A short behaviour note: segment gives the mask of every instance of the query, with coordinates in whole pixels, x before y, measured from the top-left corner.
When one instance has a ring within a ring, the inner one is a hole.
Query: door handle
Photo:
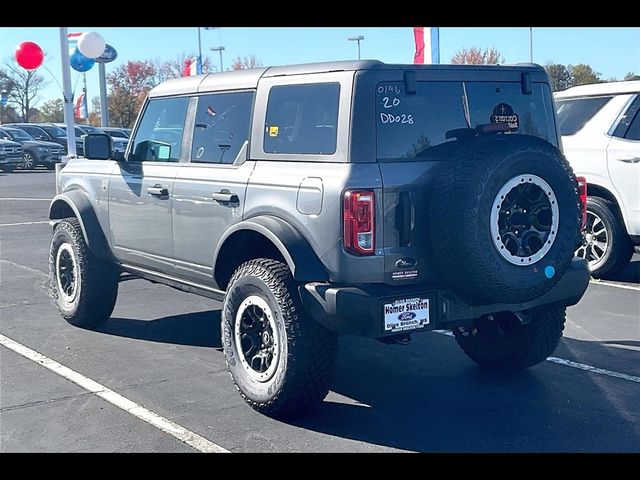
[[[147,188],[147,191],[150,195],[164,197],[168,197],[169,193],[167,187],[161,186],[160,184],[156,184],[156,185]]]
[[[636,156],[619,156],[621,157],[616,157],[616,160],[626,163],[630,163],[631,164],[636,163],[640,163],[640,157]]]
[[[237,194],[231,193],[227,190],[222,190],[222,191],[212,194],[212,199],[217,202],[222,204],[231,203],[239,203],[239,198]]]

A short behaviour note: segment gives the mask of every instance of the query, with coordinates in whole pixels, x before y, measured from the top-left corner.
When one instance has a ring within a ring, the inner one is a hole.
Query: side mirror
[[[89,159],[104,160],[109,160],[112,156],[113,150],[111,137],[106,134],[98,133],[100,134],[89,134],[84,137],[84,156]]]

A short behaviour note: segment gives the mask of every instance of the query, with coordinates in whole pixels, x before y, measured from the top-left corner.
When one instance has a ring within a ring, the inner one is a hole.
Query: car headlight
[[[4,146],[0,146],[0,154],[4,154],[5,152],[5,148]]]
[[[46,153],[49,152],[49,148],[47,147],[38,147],[38,151],[42,153]]]

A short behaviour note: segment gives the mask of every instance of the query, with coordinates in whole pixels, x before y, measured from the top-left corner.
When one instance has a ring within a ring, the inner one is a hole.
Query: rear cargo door
[[[482,124],[510,122],[513,132],[538,136],[557,146],[557,137],[551,93],[547,84],[543,82],[523,83],[522,72],[511,70],[499,71],[495,68],[489,71],[457,70],[453,80],[447,79],[443,70],[419,70],[415,73],[405,72],[397,81],[381,80],[375,83],[375,117],[376,157],[380,167],[383,185],[384,217],[385,282],[394,285],[434,280],[433,259],[429,259],[426,239],[430,236],[432,241],[449,241],[444,232],[426,230],[425,213],[429,206],[425,195],[435,179],[431,169],[439,162],[448,161],[452,155],[452,134],[457,129],[472,129]]]

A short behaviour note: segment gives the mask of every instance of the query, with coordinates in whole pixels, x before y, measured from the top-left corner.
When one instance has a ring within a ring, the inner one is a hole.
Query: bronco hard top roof
[[[377,70],[398,70],[421,69],[446,70],[509,70],[544,72],[543,68],[536,64],[490,65],[446,65],[386,64],[377,60],[358,60],[356,61],[340,61],[255,68],[198,75],[167,80],[154,88],[149,92],[149,97],[160,97],[164,96],[233,89],[249,89],[256,88],[260,78],[344,71]]]

